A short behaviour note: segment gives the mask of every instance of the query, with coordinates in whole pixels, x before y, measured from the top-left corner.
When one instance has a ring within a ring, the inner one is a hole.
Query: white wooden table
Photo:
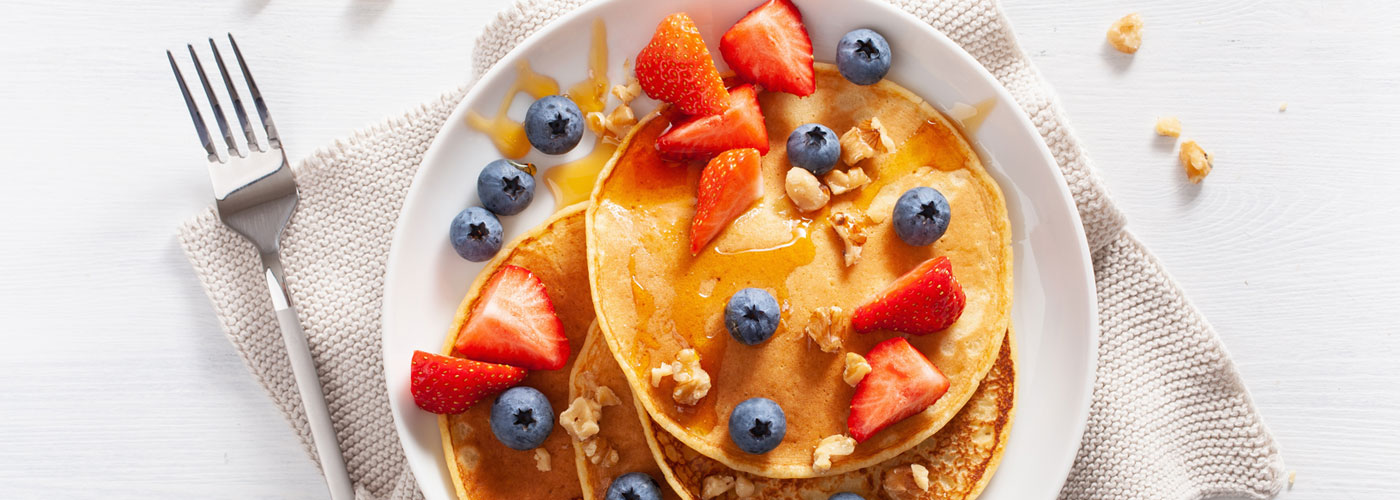
[[[469,76],[472,41],[505,1],[242,0],[213,5],[182,1],[60,2],[11,0],[0,2],[0,142],[4,180],[0,182],[0,316],[0,498],[325,498],[321,478],[223,336],[174,238],[175,226],[210,201],[202,157],[161,51],[232,31],[242,43],[295,157],[454,88]],[[1026,49],[1055,88],[1136,233],[1152,247],[1222,334],[1298,479],[1285,499],[1396,498],[1400,491],[1400,206],[1400,2],[1166,0],[1133,2],[1005,0]],[[1156,115],[1180,115],[1188,134],[1216,155],[1215,171],[1200,188],[1186,183],[1170,144],[1150,132]],[[1135,58],[1107,50],[1102,35],[1111,20],[1135,9],[1147,20],[1146,42]]]

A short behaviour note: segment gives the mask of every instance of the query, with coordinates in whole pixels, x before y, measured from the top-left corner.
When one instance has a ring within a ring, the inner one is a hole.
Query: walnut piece
[[[816,342],[822,352],[833,353],[840,351],[842,339],[850,332],[851,325],[849,316],[845,314],[839,306],[824,306],[813,310],[809,322],[804,329],[809,338]]]
[[[915,500],[922,499],[927,496],[925,492],[918,489],[910,468],[897,467],[889,469],[884,473],[881,486],[885,497],[891,500]]]
[[[1181,130],[1181,121],[1176,117],[1161,117],[1157,119],[1154,129],[1156,133],[1161,136],[1179,137]]]
[[[929,478],[929,471],[925,466],[918,464],[911,464],[911,470],[914,482],[922,491],[927,491],[930,485]]]
[[[1114,48],[1123,53],[1133,54],[1141,47],[1143,22],[1141,16],[1135,12],[1120,18],[1111,25],[1107,33],[1107,39]]]
[[[671,376],[675,382],[675,387],[673,391],[673,399],[678,403],[686,405],[693,405],[708,394],[711,384],[710,376],[700,365],[699,357],[694,349],[684,349],[677,354],[677,360],[667,364],[663,364],[651,370],[651,381],[653,387],[657,387],[665,376]]]
[[[601,415],[601,407],[597,402],[582,396],[574,398],[567,410],[559,414],[559,424],[573,437],[579,441],[583,441],[597,434],[599,430],[598,421]]]
[[[849,385],[854,387],[873,369],[864,357],[859,354],[852,352],[847,352],[845,358],[845,364],[843,374],[843,380]]]
[[[703,479],[702,493],[701,497],[706,500],[720,496],[727,492],[735,486],[735,478],[732,476],[708,476]]]
[[[637,122],[637,120],[632,109],[627,104],[623,104],[616,107],[605,119],[605,126],[610,134],[615,138],[624,137]]]
[[[537,470],[544,472],[548,472],[552,470],[551,457],[546,448],[540,447],[535,449],[534,457]]]
[[[844,252],[844,262],[847,267],[853,266],[860,260],[861,248],[867,240],[866,228],[869,224],[869,219],[863,212],[855,211],[849,213],[842,211],[832,212],[828,220],[845,245]]]
[[[608,442],[601,437],[598,437],[585,441],[582,448],[590,463],[606,467],[617,464],[620,458],[617,451],[610,446]]]
[[[841,159],[847,165],[854,165],[862,160],[875,156],[879,152],[889,152],[894,150],[895,144],[885,128],[878,118],[873,117],[857,123],[855,126],[843,133],[839,140],[841,147]]]
[[[756,490],[756,488],[752,481],[741,475],[736,477],[734,489],[736,496],[740,498],[747,498],[753,496]]]
[[[849,455],[854,452],[856,443],[854,439],[848,436],[840,435],[831,435],[820,440],[814,452],[813,471],[817,473],[823,473],[831,469],[833,457]]]
[[[834,170],[829,173],[823,178],[832,195],[838,195],[858,189],[869,184],[871,180],[861,167],[852,167],[845,171]]]
[[[793,167],[788,170],[785,181],[785,192],[801,212],[809,212],[817,210],[826,205],[830,198],[830,193],[812,173],[804,168]]]
[[[621,101],[624,105],[629,104],[634,99],[641,94],[642,90],[639,83],[635,75],[629,75],[628,80],[626,84],[616,84],[611,89],[611,93]]]
[[[607,386],[597,386],[594,391],[594,401],[603,407],[618,405],[622,403],[613,390]]]
[[[1189,180],[1193,183],[1199,183],[1212,171],[1212,162],[1209,154],[1193,140],[1186,140],[1180,146],[1179,159],[1186,171]]]

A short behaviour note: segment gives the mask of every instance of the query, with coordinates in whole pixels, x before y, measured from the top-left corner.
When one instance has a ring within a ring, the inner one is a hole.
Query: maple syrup
[[[617,149],[616,145],[599,138],[595,143],[590,154],[577,160],[551,167],[544,172],[543,177],[555,201],[556,211],[574,204],[588,199],[591,194],[598,175]]]
[[[588,77],[571,87],[567,94],[578,106],[584,115],[593,112],[603,112],[607,100],[610,83],[607,77],[607,64],[608,56],[605,23],[600,19],[596,19],[592,28],[592,36],[588,62]]]
[[[486,134],[504,157],[512,159],[519,159],[529,153],[531,146],[527,138],[522,123],[509,118],[507,113],[516,95],[523,92],[537,99],[559,93],[559,85],[554,79],[536,72],[532,69],[527,61],[521,60],[517,66],[517,76],[515,81],[505,94],[496,114],[488,118],[472,110],[467,111],[466,121],[469,126]]]
[[[973,105],[975,113],[968,117],[955,121],[959,123],[964,134],[969,136],[975,134],[995,106],[997,102],[995,98],[988,98]]]

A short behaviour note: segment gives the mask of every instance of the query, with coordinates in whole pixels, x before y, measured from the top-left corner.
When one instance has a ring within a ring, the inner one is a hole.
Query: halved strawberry
[[[764,118],[758,104],[757,92],[752,85],[744,84],[730,90],[728,109],[721,114],[691,118],[673,126],[657,140],[656,147],[665,158],[675,161],[705,159],[725,151],[738,148],[756,148],[761,155],[768,153],[769,143]]]
[[[415,350],[412,360],[411,391],[417,406],[426,411],[439,414],[453,414],[463,412],[478,402],[518,383],[526,377],[526,370],[511,366],[481,362],[429,353]]]
[[[752,148],[727,150],[710,161],[701,173],[699,188],[697,208],[691,227],[691,254],[697,254],[732,221],[763,196],[763,186],[759,151]]]
[[[950,263],[946,257],[941,256],[928,260],[898,278],[874,299],[858,307],[853,313],[852,322],[857,333],[865,333],[878,329],[885,329],[915,335],[927,335],[948,327],[960,317],[965,306],[966,298],[961,286],[953,275]]]
[[[709,115],[722,113],[727,107],[728,94],[711,56],[696,26],[689,16],[683,12],[670,15],[661,22],[650,42],[637,56],[635,70],[640,85],[647,95],[655,99],[673,103],[688,115]]]
[[[921,412],[935,403],[949,388],[950,382],[926,357],[912,346],[905,338],[895,337],[876,345],[866,356],[871,370],[856,387],[847,424],[853,438],[858,443],[864,441],[880,430]]]
[[[528,270],[519,266],[506,265],[490,279],[469,318],[459,332],[454,346],[457,353],[470,359],[517,366],[532,370],[552,370],[564,368],[570,352],[568,340],[543,283]]]
[[[721,38],[720,49],[723,58],[735,72],[748,81],[763,85],[765,89],[786,92],[805,97],[815,92],[815,76],[812,44],[798,8],[789,0],[769,0],[751,11],[728,30]]]

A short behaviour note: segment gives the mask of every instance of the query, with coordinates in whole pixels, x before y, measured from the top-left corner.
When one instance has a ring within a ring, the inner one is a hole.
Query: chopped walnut
[[[618,452],[610,446],[608,442],[601,437],[597,437],[584,442],[582,448],[585,455],[592,464],[597,465],[601,465],[605,467],[615,465],[619,460]]]
[[[594,401],[603,407],[611,406],[620,404],[622,402],[611,388],[607,386],[597,386],[594,392]]]
[[[1155,131],[1159,136],[1179,137],[1181,130],[1181,123],[1179,119],[1175,117],[1162,117],[1157,119],[1155,126]]]
[[[845,358],[845,364],[843,374],[843,380],[849,385],[854,387],[873,369],[864,357],[859,354],[852,352],[847,352]]]
[[[822,352],[833,353],[840,351],[842,339],[850,332],[851,325],[849,316],[845,314],[839,306],[824,306],[813,310],[809,322],[805,328],[805,333],[816,343]]]
[[[858,123],[853,127],[842,134],[839,140],[841,147],[841,160],[848,165],[854,165],[862,160],[875,156],[879,152],[889,152],[894,150],[895,144],[885,128],[878,118],[873,117]]]
[[[583,441],[597,434],[599,430],[598,420],[601,415],[601,407],[597,402],[582,396],[574,398],[567,410],[559,414],[559,423],[572,436],[577,440]]]
[[[898,467],[889,469],[884,473],[881,486],[885,497],[894,500],[916,500],[925,498],[927,494],[916,485],[911,468]]]
[[[637,122],[637,120],[632,109],[628,105],[624,104],[615,108],[605,119],[605,125],[609,133],[614,137],[619,138],[625,136]]]
[[[678,403],[686,405],[693,405],[708,394],[711,384],[711,379],[709,375],[701,366],[699,356],[694,349],[684,349],[678,353],[677,358],[675,372],[672,376],[676,384],[673,394],[673,399]]]
[[[826,205],[830,198],[830,193],[812,173],[804,168],[791,167],[786,175],[785,186],[786,193],[801,212],[809,212],[817,210]]]
[[[585,125],[588,130],[601,137],[608,134],[607,125],[607,117],[601,112],[590,112],[585,115]]]
[[[1187,140],[1180,145],[1179,159],[1186,171],[1189,180],[1193,183],[1199,183],[1212,171],[1212,162],[1209,154],[1193,140]]]
[[[1278,111],[1280,112],[1284,112],[1286,111],[1288,107],[1288,103],[1286,102],[1282,102],[1279,106]]]
[[[925,466],[918,464],[910,464],[912,475],[915,485],[924,491],[928,491],[930,485],[929,478],[929,471]]]
[[[866,227],[869,223],[868,217],[862,212],[857,211],[850,213],[839,211],[831,214],[828,219],[833,228],[845,244],[844,253],[844,262],[847,267],[853,266],[860,260],[861,248],[867,239]]]
[[[735,486],[735,478],[732,476],[708,476],[703,479],[702,493],[701,497],[706,500],[720,496],[727,492]]]
[[[1107,38],[1114,48],[1121,52],[1131,54],[1135,53],[1141,46],[1143,22],[1141,16],[1135,12],[1121,18],[1112,24],[1107,33]]]
[[[741,475],[736,477],[734,489],[736,496],[740,498],[747,498],[753,496],[756,490],[755,485],[748,479]]]
[[[651,383],[652,387],[658,387],[663,379],[674,374],[676,370],[675,364],[670,363],[662,363],[650,371],[651,377]]]
[[[817,473],[823,473],[831,469],[833,457],[851,455],[854,451],[856,443],[854,439],[848,436],[840,435],[832,435],[821,439],[814,451],[813,471]]]
[[[838,170],[834,170],[828,173],[824,178],[825,183],[829,188],[832,195],[838,195],[858,189],[868,184],[872,181],[865,172],[860,167],[852,167],[845,171]]]
[[[548,472],[552,470],[551,457],[548,451],[544,447],[535,448],[534,458],[537,470],[544,472]]]
[[[628,80],[626,84],[616,84],[611,89],[611,93],[616,97],[624,104],[630,104],[631,101],[640,95],[642,91],[639,82],[635,76],[629,74]]]

